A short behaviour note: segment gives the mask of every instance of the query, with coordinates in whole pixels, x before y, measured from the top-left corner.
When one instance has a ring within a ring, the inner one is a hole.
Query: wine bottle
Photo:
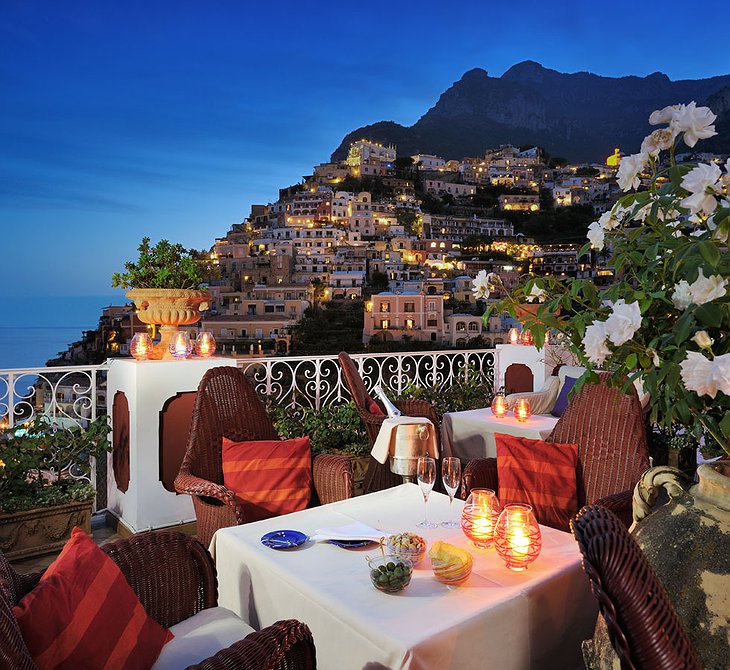
[[[388,418],[396,417],[401,415],[401,411],[391,402],[379,384],[375,384],[373,387],[373,392],[382,403],[386,411]]]

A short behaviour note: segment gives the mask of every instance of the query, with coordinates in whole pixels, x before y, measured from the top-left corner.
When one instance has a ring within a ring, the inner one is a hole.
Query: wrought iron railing
[[[480,374],[487,384],[486,393],[494,384],[498,351],[493,349],[457,350],[368,354],[352,354],[353,358],[368,389],[377,383],[390,388],[399,396],[409,385],[424,386],[448,385],[459,376],[466,377],[470,374]],[[237,363],[252,381],[261,395],[265,397],[269,404],[286,407],[305,406],[317,409],[323,406],[343,403],[350,399],[350,395],[344,383],[340,366],[336,356],[240,358]]]
[[[69,366],[11,369],[0,370],[0,418],[5,426],[10,428],[33,419],[40,415],[46,416],[52,424],[69,426],[73,423],[84,426],[87,421],[93,420],[101,413],[105,413],[105,397],[106,375],[109,368],[108,364],[88,366]]]

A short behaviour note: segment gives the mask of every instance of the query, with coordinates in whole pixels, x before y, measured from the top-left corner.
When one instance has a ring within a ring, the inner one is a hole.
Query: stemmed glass
[[[449,516],[451,516],[452,505],[455,494],[459,487],[461,479],[461,462],[459,458],[455,457],[444,457],[442,460],[442,480],[449,497],[450,502],[449,507]],[[455,528],[460,526],[459,522],[452,519],[451,520],[443,521],[441,525],[448,528]]]
[[[417,475],[418,483],[424,498],[424,520],[416,525],[421,528],[435,528],[439,525],[437,523],[429,522],[427,518],[427,502],[429,494],[434,486],[436,474],[436,466],[434,458],[426,456],[422,456],[418,458],[417,469]]]

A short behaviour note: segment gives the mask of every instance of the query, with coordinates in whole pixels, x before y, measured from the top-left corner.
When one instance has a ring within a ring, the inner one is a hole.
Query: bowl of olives
[[[387,540],[387,551],[400,559],[406,559],[414,566],[418,565],[422,560],[426,553],[427,544],[424,538],[418,535],[408,532],[404,532],[390,535]]]
[[[383,556],[379,556],[367,559],[370,570],[370,577],[373,584],[378,590],[388,593],[394,593],[402,590],[410,583],[413,567],[410,561],[394,555],[387,554]]]

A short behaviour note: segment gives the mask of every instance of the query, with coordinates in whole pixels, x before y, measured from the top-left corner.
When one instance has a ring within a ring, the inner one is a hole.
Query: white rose
[[[596,221],[590,224],[587,234],[587,237],[591,243],[592,247],[598,250],[602,250],[604,246],[605,236],[604,231],[599,222]]]
[[[696,332],[694,336],[691,339],[702,349],[711,349],[712,345],[714,341],[708,334],[705,330],[701,330]]]
[[[718,388],[713,376],[713,362],[707,359],[702,353],[689,351],[685,358],[680,364],[682,380],[686,389],[696,392],[699,396],[708,395],[714,399],[716,395]]]
[[[702,269],[700,267],[698,277],[689,287],[692,299],[695,304],[701,305],[726,295],[726,287],[729,281],[719,275],[712,275],[709,277],[705,277]]]
[[[697,107],[695,102],[693,101],[686,105],[680,105],[678,109],[674,110],[672,114],[671,125],[676,132],[682,132],[685,144],[690,148],[694,147],[698,140],[702,139],[706,139],[717,134],[715,130],[714,122],[717,116],[707,107]]]
[[[490,278],[487,274],[486,270],[480,270],[472,282],[473,286],[472,290],[476,298],[488,298],[490,294]]]
[[[721,193],[721,185],[720,181],[722,174],[720,168],[714,164],[699,164],[684,176],[681,183],[682,188],[688,191],[691,195],[682,200],[681,205],[689,210],[693,214],[702,211],[709,215],[716,209],[717,202],[714,196]]]
[[[649,158],[648,154],[644,153],[638,153],[622,158],[620,162],[616,178],[619,185],[623,191],[627,191],[638,188],[641,182],[639,175],[646,165]]]
[[[604,324],[604,331],[609,340],[615,345],[619,346],[630,340],[641,326],[642,320],[639,304],[636,301],[627,305],[624,300],[620,298],[612,307],[612,313]]]
[[[725,394],[730,396],[730,354],[723,354],[714,358],[712,368],[712,374],[713,382],[717,388]]]
[[[677,134],[670,128],[664,128],[655,130],[643,140],[640,150],[643,153],[651,154],[655,156],[659,154],[661,150],[668,150],[673,144]]]
[[[664,109],[653,111],[649,117],[649,123],[652,125],[658,125],[664,123],[669,123],[672,119],[674,112],[679,109],[680,105],[672,105],[662,108]]]
[[[539,303],[544,303],[546,299],[546,291],[540,288],[535,284],[533,284],[530,293],[526,296],[526,300],[531,303],[536,299],[537,299]]]
[[[611,352],[606,343],[605,322],[595,321],[587,327],[582,342],[585,353],[588,359],[597,365],[601,365],[610,354]]]
[[[693,301],[689,283],[685,280],[682,280],[676,284],[671,299],[675,307],[680,310],[685,310]]]

